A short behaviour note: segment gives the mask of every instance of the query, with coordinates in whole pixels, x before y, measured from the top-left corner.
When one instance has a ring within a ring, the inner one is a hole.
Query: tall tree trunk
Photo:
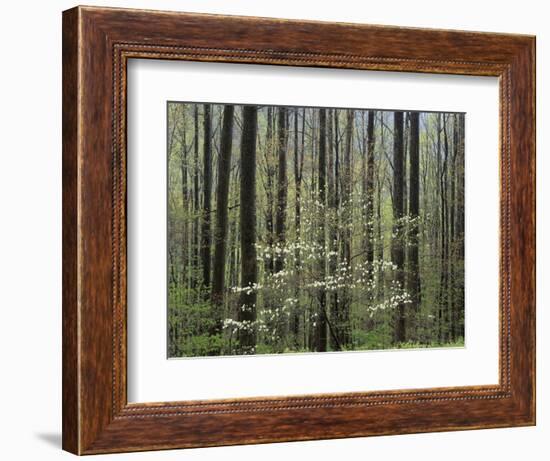
[[[286,239],[286,217],[287,195],[287,147],[286,143],[287,135],[287,107],[279,107],[278,112],[277,128],[278,132],[277,138],[278,162],[277,191],[277,203],[275,227],[275,232],[277,241],[277,245],[280,250],[283,250]],[[275,259],[275,272],[279,272],[283,270],[284,264],[284,251],[279,251]]]
[[[202,239],[202,249],[203,286],[208,289],[210,285],[211,259],[211,200],[212,178],[212,155],[211,120],[211,104],[204,104],[204,119],[203,123],[204,129],[203,166],[204,171],[203,174],[204,179],[203,198],[202,229],[201,233]]]
[[[456,340],[456,322],[457,324],[455,305],[455,288],[456,284],[455,269],[456,247],[455,237],[456,203],[456,164],[458,153],[458,126],[456,113],[454,115],[452,129],[453,134],[452,139],[452,155],[451,162],[450,183],[449,216],[449,267],[448,274],[449,280],[448,285],[448,300],[450,315],[449,338],[452,342]]]
[[[443,162],[439,176],[440,202],[440,220],[441,228],[440,279],[439,294],[438,298],[439,310],[438,316],[439,320],[439,343],[447,342],[449,335],[448,288],[448,212],[447,185],[447,175],[449,148],[448,143],[447,120],[445,114],[439,114],[439,120],[443,121],[442,128],[437,130],[443,133]]]
[[[317,145],[318,141],[317,137],[317,119],[315,110],[310,110],[311,130],[311,186],[310,190],[312,199],[316,199],[317,184],[317,173],[316,175],[317,159],[316,157],[317,153]]]
[[[411,300],[410,308],[414,318],[411,319],[411,331],[409,334],[411,340],[416,340],[417,332],[417,317],[420,305],[421,287],[419,268],[419,242],[418,238],[419,232],[419,127],[419,112],[410,112],[410,130],[409,139],[410,143],[409,152],[410,165],[409,172],[409,227],[408,260],[407,287]]]
[[[393,166],[394,170],[393,181],[393,215],[394,221],[393,225],[392,254],[393,263],[397,266],[396,273],[396,280],[400,288],[404,288],[404,264],[405,260],[403,226],[404,205],[403,201],[404,195],[404,160],[403,137],[403,112],[394,112]],[[396,310],[395,333],[394,339],[396,343],[400,343],[404,342],[406,337],[405,312],[405,307],[403,303],[399,303]]]
[[[457,206],[455,225],[456,252],[455,254],[457,261],[462,261],[462,265],[457,268],[460,272],[457,276],[457,280],[455,288],[456,292],[456,299],[455,303],[456,315],[455,338],[464,337],[464,264],[464,210],[464,170],[465,166],[464,149],[464,120],[465,122],[464,114],[458,114],[457,127],[458,138],[456,170],[456,182],[457,192],[456,196]]]
[[[274,225],[274,178],[273,141],[273,128],[274,122],[273,111],[273,107],[267,107],[266,149],[266,209],[265,213],[266,231],[266,244],[269,249],[268,256],[265,261],[265,265],[264,269],[267,274],[273,274],[274,270],[274,265],[273,250],[275,230]]]
[[[407,215],[408,205],[408,186],[407,182],[408,176],[408,166],[410,130],[410,121],[407,113],[403,113],[404,121],[403,144],[403,212],[405,217]],[[405,232],[404,243],[405,248],[407,238]],[[408,226],[404,223],[406,228]],[[405,258],[407,255],[405,251]]]
[[[328,172],[328,207],[329,211],[328,216],[329,220],[328,225],[328,248],[329,252],[328,265],[328,273],[330,277],[334,277],[336,273],[338,258],[338,185],[337,166],[338,144],[338,134],[335,129],[336,110],[329,110],[327,122],[328,142],[327,150]],[[329,310],[330,322],[333,327],[329,336],[329,343],[331,350],[340,350],[337,327],[338,321],[337,317],[338,311],[338,290],[331,290],[329,293],[327,310]]]
[[[168,206],[170,210],[168,214],[168,244],[167,248],[168,258],[169,272],[168,291],[174,293],[179,298],[180,289],[178,291],[179,280],[177,268],[176,254],[178,253],[176,249],[176,237],[177,233],[175,230],[176,221],[172,211],[176,206],[173,188],[174,176],[168,175]],[[178,303],[179,299],[169,306],[169,314],[172,320],[169,324],[170,345],[169,350],[170,356],[176,356],[180,354],[179,341],[179,324],[178,320],[179,314]],[[172,164],[173,153],[175,142],[175,136],[176,128],[179,124],[177,106],[172,110],[168,106],[168,126],[173,126],[168,135],[168,140],[167,159],[168,165]],[[180,144],[184,143],[180,138]],[[182,123],[184,121],[182,116]]]
[[[240,207],[238,207],[234,210],[230,210],[232,215],[230,218],[231,251],[230,274],[230,286],[235,287],[239,286],[240,264],[240,243],[239,220]],[[240,179],[239,168],[235,168],[233,174],[232,180],[230,182],[230,197],[239,197],[240,185]]]
[[[375,185],[374,180],[375,158],[375,140],[374,133],[375,111],[368,111],[367,132],[367,160],[366,183],[365,232],[365,242],[366,260],[369,273],[369,281],[373,282],[374,244],[374,193]],[[369,302],[374,299],[373,292],[369,297]]]
[[[241,171],[240,194],[240,224],[241,246],[241,286],[249,289],[241,291],[238,313],[238,321],[242,323],[239,332],[239,353],[244,354],[250,354],[255,352],[256,340],[256,308],[257,292],[256,287],[258,274],[256,256],[256,144],[257,122],[257,106],[243,106],[243,123],[241,143]]]
[[[314,109],[308,109],[306,112],[308,121],[309,131],[310,152],[311,156],[309,163],[310,168],[309,199],[313,207],[318,200],[317,181],[318,183],[318,154],[316,150],[318,146],[318,140],[317,111]],[[318,306],[316,302],[315,295],[310,300],[307,312],[308,323],[307,342],[309,351],[316,351],[318,348],[317,339],[317,330],[315,326],[317,321],[318,311]],[[307,243],[312,243],[316,242],[316,217],[312,217],[311,228],[311,239]],[[315,265],[312,269],[316,269]]]
[[[292,315],[292,330],[296,349],[299,347],[299,338],[300,316],[301,307],[300,306],[300,290],[301,268],[301,255],[300,251],[301,233],[301,204],[302,182],[302,176],[304,156],[304,152],[303,145],[301,151],[299,145],[299,111],[295,108],[294,115],[294,169],[295,191],[295,232],[296,238],[295,259],[295,295],[296,303]],[[304,108],[302,122],[302,142],[304,139],[305,109]]]
[[[220,153],[218,161],[218,180],[216,196],[216,219],[214,235],[214,258],[212,284],[212,292],[211,296],[215,311],[215,333],[221,333],[223,326],[223,299],[225,283],[226,257],[226,248],[228,224],[228,200],[231,166],[234,107],[233,105],[225,105],[223,112],[223,120],[220,147]]]
[[[194,215],[193,232],[194,238],[193,245],[194,249],[193,274],[193,288],[196,288],[199,279],[198,270],[200,262],[200,204],[199,177],[199,127],[198,104],[195,104],[194,109],[194,160],[193,183],[193,211]]]
[[[317,213],[318,229],[317,243],[321,249],[319,257],[319,280],[324,284],[326,275],[325,246],[325,216],[326,194],[326,109],[319,109],[319,131],[318,182],[318,200],[320,204],[320,208]],[[327,350],[327,324],[326,301],[326,290],[323,284],[320,286],[318,296],[319,308],[316,323],[316,351],[323,352]]]
[[[360,174],[361,192],[360,201],[362,225],[366,227],[368,222],[367,217],[368,212],[367,207],[368,198],[367,195],[368,182],[367,175],[367,149],[368,141],[367,126],[368,112],[360,111],[361,131],[357,136],[358,140],[358,148],[361,154],[361,167]],[[369,243],[368,242],[368,231],[366,228],[362,234],[362,250],[364,254],[365,263],[367,261],[367,255]]]
[[[437,164],[436,174],[437,186],[437,193],[434,204],[437,200],[439,209],[438,218],[438,225],[436,231],[436,239],[439,244],[437,251],[439,259],[439,284],[437,292],[437,339],[439,343],[443,342],[443,312],[442,277],[443,269],[444,247],[443,226],[444,210],[442,200],[443,202],[443,186],[442,182],[443,172],[442,174],[443,168],[441,158],[441,133],[442,127],[441,118],[441,114],[437,114],[437,146],[436,150]]]
[[[329,135],[331,132],[334,141],[329,144],[334,147],[333,167],[331,164],[331,171],[333,168],[334,180],[333,191],[329,198],[329,204],[332,209],[333,222],[331,227],[330,244],[330,249],[333,254],[330,259],[329,268],[329,273],[334,276],[337,271],[340,227],[340,219],[338,211],[340,199],[340,143],[339,120],[339,109],[334,109],[332,115],[332,122],[329,126]],[[340,310],[338,290],[336,289],[331,292],[330,301],[330,311],[331,323],[336,333],[330,335],[330,343],[332,351],[341,349],[339,324],[340,320]],[[333,149],[330,148],[329,152]]]
[[[448,181],[448,170],[450,150],[449,143],[448,117],[443,116],[444,123],[443,125],[444,141],[444,153],[445,153],[443,174],[444,172],[443,183],[443,208],[445,213],[444,234],[445,251],[444,256],[444,267],[442,271],[443,281],[442,293],[444,297],[445,315],[445,325],[446,329],[444,338],[446,342],[450,339],[450,335],[449,284],[449,260],[450,250],[449,239],[450,235],[449,216],[449,201],[448,190],[449,186]]]
[[[334,144],[333,121],[333,110],[328,109],[326,113],[326,133],[327,145],[326,147],[327,163],[326,167],[327,171],[326,175],[327,177],[327,202],[329,209],[330,216],[329,219],[333,221],[334,217],[332,214],[334,205],[334,161],[333,148]],[[328,225],[327,228],[332,232],[333,225]]]
[[[381,147],[380,152],[381,152],[377,167],[377,220],[376,218],[377,226],[377,258],[380,263],[382,263],[384,259],[384,235],[382,231],[382,205],[383,189],[384,175],[381,175],[380,168],[381,170],[381,157],[385,151],[385,136],[383,115],[383,111],[380,115],[380,137]],[[382,266],[378,271],[377,294],[378,301],[383,301],[385,294],[385,271]]]
[[[181,139],[180,154],[181,191],[182,199],[182,209],[184,214],[184,218],[182,224],[181,255],[181,262],[182,266],[181,277],[181,284],[189,286],[188,281],[189,270],[188,261],[189,245],[188,238],[189,232],[188,211],[189,207],[188,198],[188,179],[187,150],[186,130],[185,109],[182,112],[182,121],[183,127],[180,134]]]
[[[353,182],[351,165],[352,161],[353,129],[355,114],[354,110],[347,110],[344,153],[344,171],[342,181],[342,193],[343,197],[342,206],[342,224],[343,228],[342,233],[342,263],[347,267],[347,273],[351,274],[352,222],[352,180]],[[347,349],[352,345],[350,317],[351,293],[347,287],[348,281],[346,281],[346,288],[343,289],[342,297],[339,301],[337,323],[334,327],[341,347]]]

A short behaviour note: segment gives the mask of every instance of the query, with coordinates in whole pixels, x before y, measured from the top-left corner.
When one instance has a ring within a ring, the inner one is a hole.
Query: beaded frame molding
[[[77,7],[63,12],[63,449],[76,454],[86,454],[300,440],[531,425],[535,424],[535,38],[530,36],[284,20],[91,7]],[[128,404],[126,390],[126,72],[128,59],[134,58],[241,63],[491,76],[500,78],[500,264],[499,385],[278,397]]]

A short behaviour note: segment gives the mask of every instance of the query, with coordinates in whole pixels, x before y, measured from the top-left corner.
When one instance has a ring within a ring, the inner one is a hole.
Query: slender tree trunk
[[[194,238],[193,245],[194,249],[193,274],[193,288],[196,288],[199,279],[198,270],[200,262],[200,201],[199,180],[199,127],[198,104],[194,105],[194,160],[193,183],[193,207],[194,219],[193,230]]]
[[[181,262],[182,266],[181,277],[181,283],[188,286],[187,279],[189,273],[188,260],[187,256],[189,251],[189,244],[188,240],[189,230],[188,211],[189,207],[188,200],[188,176],[187,153],[186,126],[185,121],[185,111],[182,112],[182,119],[183,127],[181,133],[180,164],[181,182],[182,207],[184,218],[182,224],[181,255]]]
[[[275,227],[275,232],[277,241],[277,245],[280,250],[284,250],[286,238],[286,221],[287,189],[288,185],[287,178],[287,147],[286,143],[287,135],[287,108],[281,106],[278,110],[278,134],[277,138],[278,162],[277,193],[277,205]],[[283,270],[284,264],[284,252],[279,251],[275,259],[275,272],[279,272]]]
[[[367,132],[367,160],[366,185],[365,236],[366,261],[369,272],[369,282],[373,282],[374,244],[374,193],[375,185],[374,180],[375,158],[375,138],[374,133],[375,115],[375,111],[368,111]],[[374,300],[374,293],[370,293],[369,301]]]
[[[240,225],[242,266],[241,267],[241,286],[249,289],[241,291],[238,313],[238,321],[242,323],[239,332],[239,353],[244,354],[250,354],[255,352],[256,340],[256,309],[257,292],[256,287],[258,274],[256,256],[256,144],[257,122],[257,106],[243,106],[243,125],[241,143],[241,171],[240,194]]]
[[[334,117],[335,149],[335,161],[334,170],[335,178],[335,188],[334,192],[335,198],[334,197],[336,207],[340,207],[340,192],[342,189],[341,185],[340,164],[340,140],[339,117],[339,111],[335,109],[334,113]]]
[[[345,137],[344,166],[344,173],[342,181],[343,196],[342,211],[343,216],[342,247],[342,263],[347,267],[347,273],[351,274],[351,259],[352,237],[351,224],[352,226],[352,180],[353,182],[351,163],[352,161],[353,129],[355,114],[354,110],[346,110],[347,115]],[[351,295],[350,290],[346,287],[343,291],[343,296],[339,303],[338,322],[334,327],[341,347],[347,349],[352,345],[350,317]]]
[[[358,148],[361,153],[361,169],[360,173],[361,193],[360,201],[362,225],[366,227],[368,222],[367,217],[368,211],[367,207],[368,199],[367,188],[368,190],[367,165],[367,150],[368,140],[367,127],[368,112],[362,111],[360,112],[361,128],[361,132],[357,134],[358,142]],[[364,254],[364,259],[367,263],[367,256],[369,243],[368,242],[368,229],[364,229],[362,236],[362,250]]]
[[[273,108],[268,106],[267,111],[266,146],[266,210],[265,214],[266,228],[266,243],[269,250],[269,254],[265,261],[265,265],[264,269],[267,274],[273,274],[274,270],[274,265],[273,250],[275,230],[274,225],[274,185],[273,136]]]
[[[203,163],[204,174],[203,172],[204,182],[203,195],[204,197],[202,219],[202,229],[201,233],[202,239],[202,249],[203,286],[208,289],[210,286],[211,260],[211,200],[212,178],[212,157],[211,108],[211,104],[204,104],[204,122],[203,120],[204,132]]]
[[[220,148],[220,153],[218,161],[218,182],[216,196],[216,219],[214,235],[214,258],[212,284],[212,300],[215,311],[215,323],[214,332],[218,334],[222,332],[223,324],[223,301],[225,284],[226,256],[226,247],[228,224],[228,198],[230,181],[232,146],[234,111],[234,105],[225,105],[223,112],[223,119]]]
[[[412,313],[410,339],[416,341],[417,329],[417,317],[421,299],[421,286],[419,268],[419,243],[418,239],[419,231],[419,126],[419,112],[410,112],[410,128],[409,139],[410,143],[409,152],[410,163],[409,174],[409,229],[408,262],[407,287],[411,300],[410,308]]]
[[[326,116],[327,148],[326,146],[327,163],[326,167],[327,171],[326,175],[327,179],[327,201],[330,213],[329,219],[333,220],[334,218],[332,214],[334,205],[334,164],[334,159],[333,150],[334,144],[333,121],[333,110],[327,109]],[[328,229],[332,231],[333,225],[328,225]]]
[[[353,180],[352,167],[353,130],[355,113],[352,109],[347,111],[346,136],[346,140],[344,158],[344,183],[343,187],[344,191],[344,202],[343,206],[345,211],[345,219],[344,223],[345,229],[345,236],[343,244],[344,250],[344,259],[348,266],[351,262],[352,235],[351,228],[353,216],[352,209],[352,184]]]
[[[407,215],[409,206],[408,201],[409,200],[408,193],[408,183],[407,185],[408,173],[409,144],[410,136],[410,121],[407,113],[404,113],[403,117],[404,117],[403,145],[403,212],[405,217]],[[406,229],[405,228],[404,240],[403,238],[404,247],[406,247],[407,235]],[[405,258],[407,258],[407,252],[405,252]],[[404,223],[405,227],[408,227],[406,223]]]
[[[381,152],[377,167],[377,248],[377,258],[380,263],[382,263],[384,259],[384,235],[382,231],[382,206],[383,188],[384,176],[380,173],[381,165],[381,156],[384,155],[385,149],[385,135],[383,119],[383,111],[380,115],[381,126],[380,131]],[[382,265],[378,272],[377,293],[377,297],[379,301],[383,301],[385,294],[385,272]]]
[[[442,131],[443,135],[443,161],[439,177],[440,201],[441,247],[440,260],[441,260],[440,267],[439,306],[439,343],[446,342],[449,338],[448,285],[448,210],[447,187],[447,169],[449,150],[448,141],[447,122],[445,114],[440,114],[438,119],[443,121],[442,128],[437,131]]]
[[[229,277],[229,286],[234,287],[239,286],[240,260],[239,258],[240,254],[239,216],[239,215],[239,208],[230,211],[230,219],[229,217],[230,227],[229,236],[230,248]],[[239,169],[235,167],[230,183],[230,197],[238,197],[240,188],[240,179],[238,173]]]
[[[318,145],[318,129],[316,121],[317,110],[313,109],[307,109],[309,125],[309,137],[311,158],[310,163],[310,171],[309,196],[310,201],[313,205],[318,199],[317,191],[318,171],[318,154],[316,150]],[[308,326],[307,341],[309,350],[314,351],[318,350],[317,337],[317,330],[315,326],[317,321],[318,311],[318,306],[316,302],[315,296],[309,298],[309,303],[307,312],[308,322]],[[312,230],[310,243],[316,241],[317,234],[316,231],[316,217],[313,218],[310,229]],[[316,266],[310,268],[315,270]]]
[[[455,317],[456,319],[456,325],[455,338],[464,337],[464,246],[464,170],[465,166],[464,149],[464,119],[464,114],[458,114],[457,128],[458,136],[458,147],[456,167],[457,185],[457,210],[455,234],[457,250],[456,251],[456,257],[457,261],[461,261],[462,265],[457,268],[461,271],[456,278],[456,298],[455,307],[457,312]]]
[[[327,115],[327,151],[328,207],[328,211],[327,215],[328,219],[327,227],[328,237],[328,249],[329,253],[328,262],[328,273],[330,277],[335,277],[337,266],[338,244],[338,215],[337,204],[336,163],[336,154],[338,139],[338,134],[334,132],[334,128],[335,110],[328,110]],[[330,323],[335,326],[337,325],[337,319],[335,314],[338,314],[338,299],[337,290],[330,290],[328,296],[327,309],[330,319]],[[334,326],[329,337],[330,350],[340,350],[340,344]]]
[[[332,132],[334,149],[334,181],[333,192],[330,197],[330,204],[334,221],[331,227],[332,229],[330,239],[332,255],[330,261],[329,269],[331,276],[336,273],[338,261],[338,257],[340,226],[340,219],[338,211],[340,203],[340,143],[339,120],[339,112],[336,108],[333,112],[333,124],[329,125],[330,132]],[[330,310],[331,322],[336,333],[330,335],[331,350],[340,350],[341,346],[339,294],[337,288],[331,292],[331,305]]]
[[[455,302],[455,295],[456,279],[455,274],[456,242],[455,236],[456,224],[456,176],[458,149],[458,119],[454,113],[452,129],[453,133],[452,140],[452,157],[451,162],[450,185],[449,224],[449,287],[448,294],[450,317],[449,339],[454,342],[457,338],[456,323],[457,325]]]
[[[180,291],[178,289],[179,281],[176,257],[177,252],[176,237],[177,233],[175,229],[176,223],[172,210],[176,207],[175,197],[173,197],[173,186],[174,178],[168,174],[168,206],[170,209],[168,216],[169,221],[168,226],[169,237],[167,250],[168,254],[169,275],[168,288],[169,292],[173,293],[177,296]],[[179,356],[179,324],[178,320],[179,314],[178,304],[176,300],[169,307],[171,321],[169,325],[169,332],[171,341],[169,351],[172,356]],[[169,126],[173,126],[168,135],[168,140],[167,159],[168,165],[172,164],[176,128],[178,124],[177,118],[178,114],[177,107],[172,110],[168,107]]]
[[[320,206],[318,213],[318,244],[321,249],[319,259],[319,280],[324,283],[326,275],[325,244],[325,216],[326,194],[326,109],[319,109],[319,126],[318,187],[318,199]],[[316,344],[318,352],[323,352],[327,350],[327,333],[326,290],[323,284],[319,290],[318,296],[319,308],[316,323]]]
[[[404,160],[403,137],[403,112],[396,112],[394,114],[394,130],[393,163],[394,170],[393,181],[393,213],[394,221],[393,225],[392,256],[393,263],[397,266],[396,273],[396,281],[400,288],[404,288],[404,269],[405,255],[403,241],[403,225],[404,205],[403,201],[404,193]],[[400,343],[404,342],[406,337],[405,312],[405,307],[403,303],[399,303],[396,309],[395,334],[395,342]]]
[[[439,243],[438,254],[439,252],[439,282],[437,298],[437,313],[438,335],[438,342],[443,343],[443,317],[444,313],[443,306],[442,283],[443,264],[444,254],[444,238],[442,229],[444,220],[441,218],[444,218],[443,195],[442,175],[443,176],[442,158],[441,154],[442,150],[441,133],[442,129],[441,114],[437,114],[437,148],[436,152],[437,162],[436,176],[437,182],[437,195],[436,199],[439,207],[438,226],[436,233],[436,239]]]
[[[443,115],[444,152],[445,156],[444,159],[442,185],[443,194],[442,194],[444,217],[445,217],[443,229],[444,255],[443,261],[442,280],[443,278],[442,288],[444,307],[444,323],[445,325],[444,340],[448,342],[450,335],[450,323],[449,300],[449,228],[449,224],[448,220],[449,214],[448,179],[448,168],[450,151],[449,146],[448,118]]]
[[[295,232],[297,245],[295,249],[295,295],[296,303],[293,310],[292,327],[293,336],[294,336],[295,347],[299,348],[299,338],[300,316],[301,309],[300,302],[301,256],[300,247],[301,237],[301,205],[302,177],[304,153],[299,147],[299,111],[295,108],[294,115],[294,169],[295,191]],[[304,129],[305,115],[304,113],[302,124],[302,134]]]
[[[317,174],[316,170],[317,164],[317,157],[316,159],[317,151],[317,141],[318,143],[317,134],[317,119],[315,110],[310,110],[311,116],[311,171],[311,197],[314,199],[316,195],[317,187]]]

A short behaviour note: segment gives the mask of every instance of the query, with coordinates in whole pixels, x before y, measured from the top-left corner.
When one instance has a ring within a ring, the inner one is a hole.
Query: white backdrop
[[[365,71],[166,61],[131,60],[128,65],[128,343],[128,399],[134,402],[345,392],[498,384],[498,298],[499,172],[498,149],[499,90],[497,78]],[[465,205],[466,211],[465,276],[465,347],[398,351],[369,351],[332,354],[287,354],[166,360],[166,280],[167,167],[166,154],[166,100],[370,108],[466,112],[465,121]],[[211,378],[223,375],[223,380]]]
[[[0,230],[0,348],[3,362],[0,389],[3,399],[0,415],[1,457],[5,459],[70,459],[71,455],[60,452],[61,397],[61,11],[74,5],[70,0],[43,2],[10,2],[3,6],[0,29],[3,56],[0,92],[0,156],[0,203],[2,215]],[[549,319],[545,312],[549,291],[544,282],[550,256],[549,247],[541,237],[550,232],[550,215],[540,215],[538,226],[538,423],[537,427],[369,438],[119,455],[105,459],[168,460],[247,460],[314,459],[321,460],[372,458],[419,460],[426,461],[478,459],[480,455],[503,461],[520,459],[547,460],[550,432],[550,400],[546,395],[550,385],[547,361],[550,353]],[[550,196],[550,180],[543,185],[541,176],[550,174],[548,160],[539,154],[550,149],[550,135],[542,129],[550,125],[550,95],[543,83],[550,80],[550,35],[544,1],[525,0],[517,8],[517,2],[464,0],[447,8],[439,1],[358,2],[354,0],[299,2],[288,0],[261,2],[254,0],[133,0],[87,0],[88,4],[164,9],[413,26],[537,34],[538,62],[538,208],[540,213]]]

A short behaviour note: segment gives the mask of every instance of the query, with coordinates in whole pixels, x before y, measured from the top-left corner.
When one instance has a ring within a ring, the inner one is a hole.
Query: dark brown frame
[[[529,425],[535,424],[535,38],[531,36],[401,28],[392,27],[86,7],[79,7],[63,12],[63,449],[82,454],[362,436]],[[358,393],[140,404],[126,403],[126,264],[125,218],[126,64],[129,58],[165,59],[496,76],[500,79],[501,250],[500,265],[500,381],[498,385]]]

